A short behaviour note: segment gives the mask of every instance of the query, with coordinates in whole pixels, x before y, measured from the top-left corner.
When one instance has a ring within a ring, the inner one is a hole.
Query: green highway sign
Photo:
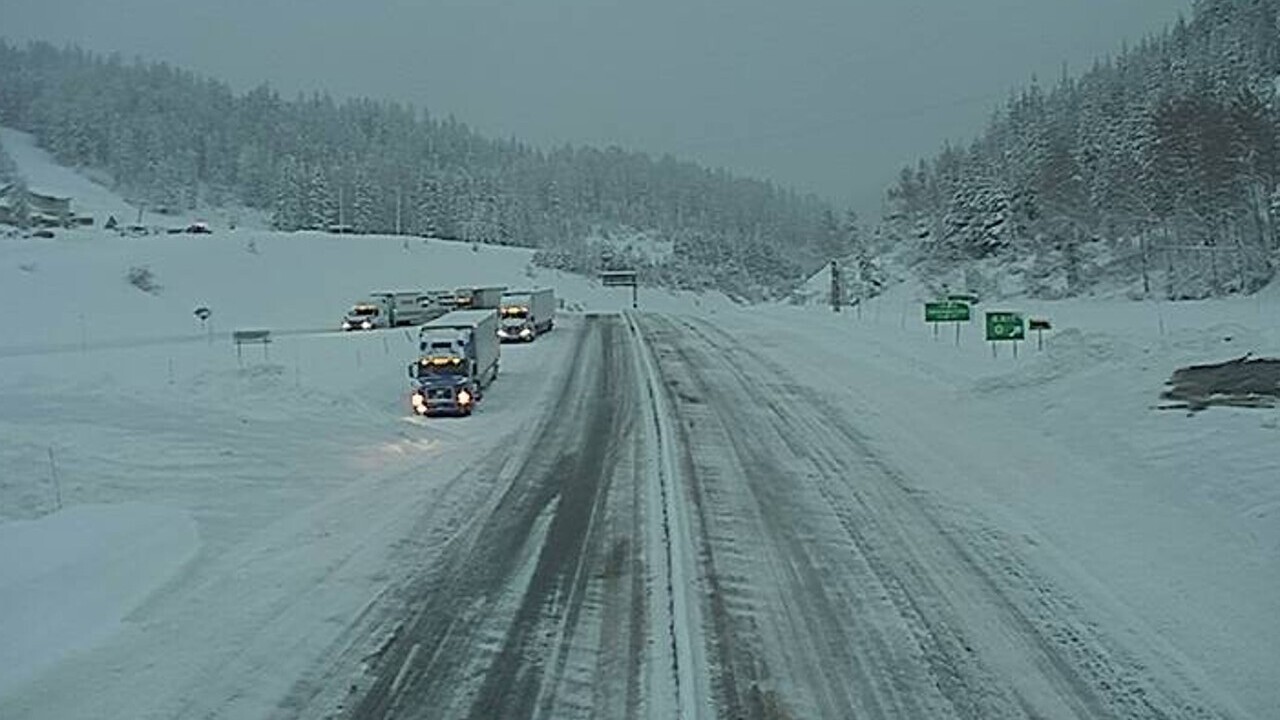
[[[986,317],[986,340],[991,341],[1017,341],[1025,338],[1025,328],[1022,314],[1011,312],[987,312]]]
[[[970,307],[963,302],[945,301],[943,302],[931,302],[925,303],[925,322],[966,322],[970,320]]]
[[[623,286],[634,287],[637,283],[637,275],[636,271],[603,271],[600,274],[603,285],[607,287],[612,286]]]

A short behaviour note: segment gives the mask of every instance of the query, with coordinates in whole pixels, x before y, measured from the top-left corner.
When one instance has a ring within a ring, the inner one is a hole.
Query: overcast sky
[[[301,89],[401,100],[459,119],[488,134],[512,136],[543,146],[564,143],[609,145],[685,157],[776,181],[876,215],[883,190],[902,165],[931,154],[946,140],[965,140],[978,133],[995,106],[1034,75],[1051,82],[1063,69],[1078,73],[1098,58],[1171,24],[1190,4],[1183,0],[0,0],[0,35],[12,40],[40,39],[171,62],[229,82],[240,91],[266,81],[289,95]]]

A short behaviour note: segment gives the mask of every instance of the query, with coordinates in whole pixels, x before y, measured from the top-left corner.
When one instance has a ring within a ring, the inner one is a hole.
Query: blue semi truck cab
[[[419,332],[419,358],[408,366],[409,375],[413,380],[410,399],[414,413],[418,415],[470,415],[486,387],[497,377],[499,353],[496,310],[458,310],[423,325]]]

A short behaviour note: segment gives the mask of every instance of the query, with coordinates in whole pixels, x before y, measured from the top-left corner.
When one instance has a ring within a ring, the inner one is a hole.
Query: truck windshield
[[[352,309],[350,314],[354,316],[376,316],[378,313],[378,308],[371,306],[357,306]]]
[[[522,319],[528,317],[528,312],[527,308],[521,307],[507,307],[502,310],[503,317],[510,319]]]

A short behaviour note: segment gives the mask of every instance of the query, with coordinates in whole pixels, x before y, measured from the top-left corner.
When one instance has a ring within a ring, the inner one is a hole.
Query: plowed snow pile
[[[1280,359],[1251,358],[1247,356],[1222,363],[1190,366],[1176,370],[1170,382],[1171,387],[1163,393],[1162,397],[1175,402],[1165,407],[1186,408],[1194,412],[1214,405],[1242,407],[1275,407],[1280,395]]]

